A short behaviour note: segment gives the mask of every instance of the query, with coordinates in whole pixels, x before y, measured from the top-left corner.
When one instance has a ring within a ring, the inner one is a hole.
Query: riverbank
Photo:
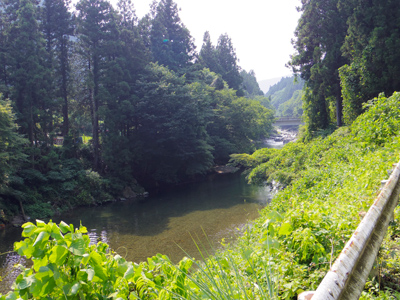
[[[221,247],[220,240],[231,241],[238,233],[236,228],[240,228],[259,216],[259,210],[270,201],[269,189],[265,187],[259,187],[248,185],[243,175],[238,173],[221,175],[216,173],[211,174],[200,182],[189,183],[170,191],[165,191],[156,195],[152,194],[143,202],[128,200],[120,202],[114,202],[95,207],[82,207],[53,218],[58,224],[61,220],[78,228],[81,222],[87,227],[89,238],[94,243],[100,241],[105,242],[113,249],[130,261],[138,263],[145,261],[150,257],[160,253],[167,255],[172,262],[177,263],[185,256],[185,252],[199,259],[200,256],[192,238],[204,245],[209,253]],[[0,233],[0,253],[7,252],[13,249],[13,242],[21,240],[21,228],[8,228]],[[0,257],[0,277],[9,271],[18,259],[8,256],[5,260]],[[7,280],[10,284],[16,276],[12,278],[5,278],[0,287]],[[4,272],[1,271],[4,265]]]
[[[214,174],[222,176],[236,172],[240,169],[225,165],[217,165],[209,170],[208,174],[204,175],[198,175],[178,184],[172,184],[161,186],[149,191],[146,191],[135,181],[132,186],[125,186],[123,190],[118,195],[103,197],[101,201],[98,201],[88,192],[89,197],[91,201],[86,200],[79,204],[72,205],[70,204],[61,210],[56,207],[49,211],[46,208],[41,211],[45,214],[32,216],[26,215],[25,217],[21,214],[0,217],[0,222],[2,221],[5,223],[0,223],[0,230],[9,226],[19,227],[26,222],[33,220],[37,218],[42,219],[57,218],[62,214],[78,208],[91,207],[95,207],[109,204],[110,203],[123,201],[144,202],[149,196],[151,192],[152,195],[162,193],[165,191],[170,191],[176,188],[180,188],[185,185],[189,185],[197,182],[201,182],[207,180],[207,176]],[[106,193],[106,191],[102,191],[102,193]],[[47,202],[52,202],[51,200]]]
[[[72,268],[67,264],[83,257],[96,257],[100,259],[86,262],[82,274],[88,296],[98,293],[107,297],[154,299],[170,299],[175,296],[182,299],[294,299],[303,291],[316,289],[331,264],[338,256],[360,221],[360,212],[367,211],[374,200],[379,189],[382,179],[386,179],[393,163],[397,163],[400,146],[400,94],[387,99],[379,99],[369,111],[360,117],[349,127],[342,127],[329,136],[316,138],[308,143],[301,142],[289,143],[282,149],[261,149],[250,155],[244,154],[235,156],[244,167],[249,168],[249,179],[262,182],[278,181],[286,184],[286,188],[275,196],[269,205],[260,211],[260,218],[243,228],[235,243],[229,244],[222,242],[225,248],[218,251],[203,263],[197,259],[187,258],[174,265],[165,255],[157,255],[140,264],[132,264],[104,250],[106,245],[82,249],[84,253],[65,252],[68,257],[59,268],[70,278]],[[398,251],[395,245],[399,243],[400,221],[397,216],[397,207],[394,220],[383,245],[384,249],[378,261],[382,262],[377,280],[368,281],[361,299],[393,299],[400,295],[400,286],[395,283],[389,287],[388,277],[392,282],[399,282],[399,262],[395,255]],[[40,231],[33,227],[29,227],[30,242],[21,245],[22,252],[31,251]],[[95,278],[94,282],[85,280],[88,269]],[[71,229],[61,223],[65,239]],[[104,291],[102,282],[107,282],[111,288]],[[63,291],[54,284],[54,295]],[[194,272],[189,271],[195,263],[199,266]],[[381,131],[382,127],[394,130]],[[48,229],[45,224],[36,225]],[[207,251],[201,252],[207,257]],[[20,296],[17,290],[15,297]]]

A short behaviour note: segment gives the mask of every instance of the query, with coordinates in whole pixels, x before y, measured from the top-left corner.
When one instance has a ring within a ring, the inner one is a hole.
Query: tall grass
[[[275,285],[272,275],[273,271],[269,262],[270,253],[268,245],[263,257],[256,251],[254,247],[244,247],[238,253],[237,248],[234,252],[228,247],[222,251],[216,251],[213,246],[208,240],[210,251],[203,244],[192,237],[202,260],[196,260],[182,249],[195,267],[195,271],[189,272],[179,269],[180,272],[184,272],[188,280],[185,289],[188,293],[186,297],[177,297],[180,299],[204,299],[219,300],[242,299],[250,300],[255,299],[277,299]],[[214,253],[211,256],[209,252]]]

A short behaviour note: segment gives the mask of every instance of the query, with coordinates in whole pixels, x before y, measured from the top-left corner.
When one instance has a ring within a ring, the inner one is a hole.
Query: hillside
[[[302,90],[304,85],[304,81],[299,78],[296,81],[294,76],[290,77],[284,77],[278,82],[270,87],[270,88],[266,94],[267,97],[270,97],[271,103],[276,109],[276,115],[281,116],[291,116],[300,117],[303,113],[301,96],[302,98]]]

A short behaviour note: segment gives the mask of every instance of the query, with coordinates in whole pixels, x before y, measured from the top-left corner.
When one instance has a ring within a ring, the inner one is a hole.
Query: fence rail
[[[393,218],[393,212],[398,202],[400,191],[400,161],[395,167],[388,181],[382,181],[385,185],[354,233],[335,262],[332,266],[315,292],[306,292],[299,295],[298,299],[326,300],[341,299],[358,299],[360,296],[375,261],[379,249],[390,222]]]

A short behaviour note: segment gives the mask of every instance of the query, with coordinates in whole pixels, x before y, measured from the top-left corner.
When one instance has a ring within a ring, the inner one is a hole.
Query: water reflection
[[[209,177],[203,182],[180,186],[171,191],[152,197],[147,198],[145,202],[139,203],[132,201],[118,202],[98,207],[80,208],[53,220],[57,223],[62,220],[77,227],[81,223],[88,228],[90,240],[93,244],[102,241],[108,243],[110,247],[129,260],[137,262],[144,261],[150,256],[160,253],[166,254],[175,262],[179,261],[184,255],[183,249],[194,257],[200,257],[192,238],[199,238],[201,243],[208,246],[208,241],[214,242],[214,247],[218,247],[218,241],[224,238],[229,238],[237,233],[236,228],[257,217],[259,209],[271,200],[268,187],[259,187],[247,185],[244,178],[238,174],[230,174],[228,175],[214,175]],[[20,230],[10,235],[3,236],[0,241],[0,251],[7,251],[12,249],[12,242],[20,239]],[[2,269],[8,268],[9,264],[14,264],[10,258],[1,258],[3,262]]]

